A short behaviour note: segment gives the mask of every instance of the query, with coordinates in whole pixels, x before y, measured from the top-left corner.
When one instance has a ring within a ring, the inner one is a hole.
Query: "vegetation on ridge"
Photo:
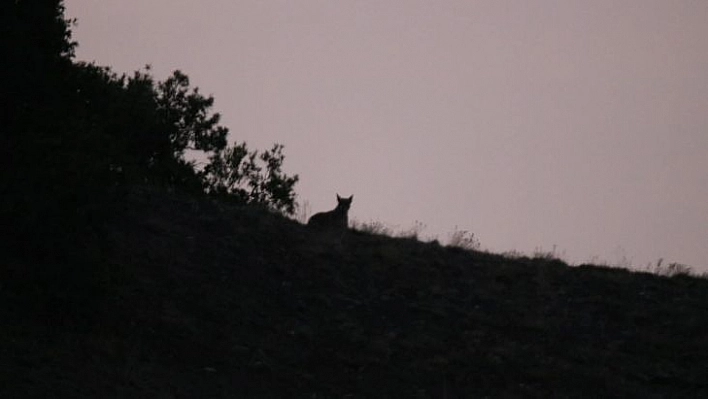
[[[708,280],[682,276],[672,278],[593,266],[569,267],[561,262],[542,259],[519,259],[352,231],[336,238],[262,210],[141,187],[128,194],[125,217],[110,226],[100,257],[102,290],[90,295],[26,296],[3,287],[0,341],[0,396],[98,397],[431,397],[699,397],[708,394],[704,373],[708,362]]]
[[[2,141],[0,156],[6,166],[0,169],[1,189],[0,215],[16,228],[11,232],[4,232],[2,238],[18,246],[27,246],[28,252],[69,232],[71,237],[55,245],[61,247],[81,237],[81,231],[94,229],[117,210],[127,187],[137,184],[157,185],[192,193],[212,196],[239,203],[257,204],[285,213],[294,212],[297,175],[289,176],[282,171],[284,156],[280,144],[264,152],[250,151],[244,143],[227,144],[228,129],[219,125],[220,115],[212,112],[213,98],[203,96],[183,72],[177,71],[164,81],[156,82],[147,69],[128,76],[115,74],[108,68],[73,60],[76,43],[71,41],[71,21],[65,20],[62,0],[42,1],[25,1],[2,2],[3,21],[0,44],[5,61],[0,70],[0,99],[5,109],[2,115]],[[196,151],[209,161],[202,168],[186,157],[187,151]]]

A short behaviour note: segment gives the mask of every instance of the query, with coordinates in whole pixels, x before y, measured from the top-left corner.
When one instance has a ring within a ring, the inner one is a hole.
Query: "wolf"
[[[333,229],[342,230],[346,230],[348,227],[348,212],[353,199],[353,195],[348,198],[341,197],[337,193],[337,207],[333,210],[314,214],[308,221],[307,225],[312,227]]]

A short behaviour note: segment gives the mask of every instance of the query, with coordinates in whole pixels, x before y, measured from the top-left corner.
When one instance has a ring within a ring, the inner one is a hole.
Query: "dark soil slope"
[[[132,193],[121,216],[106,230],[89,283],[94,288],[79,295],[48,296],[10,288],[11,280],[0,285],[0,397],[251,398],[433,398],[600,397],[645,398],[708,397],[708,280],[682,276],[671,278],[593,266],[569,267],[559,261],[516,259],[355,232],[332,236],[262,211],[143,189]],[[26,265],[16,260],[12,266],[16,272]]]

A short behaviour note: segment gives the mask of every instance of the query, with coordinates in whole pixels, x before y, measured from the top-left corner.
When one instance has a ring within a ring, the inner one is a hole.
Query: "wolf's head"
[[[344,198],[339,196],[339,194],[337,194],[337,203],[338,201],[337,209],[346,212],[348,211],[351,205],[353,199],[353,195],[348,198]]]

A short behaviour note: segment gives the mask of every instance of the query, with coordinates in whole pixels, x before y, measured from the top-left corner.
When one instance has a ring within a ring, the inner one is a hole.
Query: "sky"
[[[186,73],[202,93],[211,94],[232,139],[264,151],[277,142],[285,145],[285,172],[301,176],[296,189],[299,201],[315,212],[334,208],[337,194],[354,197],[349,219],[384,222],[398,230],[409,230],[417,221],[426,227],[420,235],[444,241],[454,229],[472,231],[484,249],[496,252],[554,252],[569,263],[603,262],[643,268],[659,259],[686,264],[699,272],[708,272],[708,2],[701,0],[517,0],[384,0],[252,0],[66,0],[66,16],[79,20],[72,33],[78,42],[77,59],[113,67],[114,72],[130,73],[149,64],[156,78],[163,81],[176,68]]]

